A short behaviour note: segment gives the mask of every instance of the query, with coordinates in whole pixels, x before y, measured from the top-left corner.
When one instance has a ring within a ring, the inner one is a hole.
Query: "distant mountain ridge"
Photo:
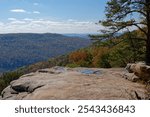
[[[65,54],[70,52],[87,46],[90,45],[91,41],[88,39],[86,39],[78,37],[72,37],[59,34],[47,33],[43,34],[27,33],[17,33],[15,34],[0,34],[0,72],[3,72],[16,69],[16,68],[27,65],[32,64],[37,62],[46,60],[52,57],[54,57]]]
[[[88,39],[90,39],[89,34],[78,34],[74,33],[76,34],[70,33],[72,34],[64,34],[65,36],[74,37],[78,37]]]

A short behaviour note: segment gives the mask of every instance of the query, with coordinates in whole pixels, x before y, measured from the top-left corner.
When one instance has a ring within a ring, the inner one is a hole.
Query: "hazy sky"
[[[96,23],[101,19],[104,19],[104,11],[105,5],[107,0],[0,0],[0,33],[10,33],[25,32],[44,33],[48,32],[55,33],[95,33],[100,29],[103,27],[95,24]]]

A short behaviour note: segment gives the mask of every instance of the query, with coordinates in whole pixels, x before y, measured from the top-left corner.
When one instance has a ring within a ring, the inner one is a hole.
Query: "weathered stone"
[[[32,92],[36,89],[41,87],[45,85],[43,84],[47,84],[46,83],[42,84],[44,83],[40,82],[40,79],[39,82],[37,78],[37,80],[34,80],[29,78],[25,78],[23,79],[19,79],[10,83],[10,85],[12,89],[19,93],[23,92],[27,92],[31,93]]]
[[[144,63],[143,63],[139,62],[141,63],[136,63],[130,64],[132,63],[128,64],[127,65],[126,69],[127,69],[129,73],[135,73],[133,74],[145,81],[149,81],[150,79],[150,66],[148,66]]]
[[[89,68],[70,68],[54,67],[56,68],[47,69],[42,72],[36,72],[29,75],[25,75],[17,80],[11,82],[9,87],[6,88],[2,93],[2,99],[15,99],[19,100],[21,99],[25,100],[32,99],[37,100],[62,99],[94,99],[126,99],[147,99],[148,95],[147,94],[147,90],[145,89],[145,85],[138,83],[134,83],[124,79],[121,77],[125,70],[118,68],[107,69]],[[87,74],[80,72],[85,70],[92,71],[96,71],[96,74],[95,72],[91,72]],[[44,72],[46,71],[54,71],[54,74],[49,72]],[[57,75],[58,72],[62,72],[58,74]]]
[[[133,74],[135,73],[124,73],[123,75],[123,79],[124,78],[130,81],[135,82],[139,81],[141,79],[135,75]]]
[[[14,97],[12,96],[16,96],[16,94],[12,93],[13,89],[12,90],[11,86],[9,86],[7,87],[3,90],[1,94],[3,100],[4,99],[8,99]]]

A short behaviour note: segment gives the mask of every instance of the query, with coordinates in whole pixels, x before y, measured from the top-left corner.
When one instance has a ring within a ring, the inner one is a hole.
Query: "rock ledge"
[[[125,70],[120,68],[105,69],[91,68],[72,68],[58,67],[55,67],[51,68],[39,70],[37,72],[24,75],[17,80],[11,82],[9,86],[2,91],[2,99],[5,100],[13,99],[14,100],[51,100],[56,99],[54,100],[85,99],[94,99],[92,100],[98,99],[96,100],[103,99],[114,99],[118,100],[123,99],[148,99],[147,90],[146,90],[144,85],[143,84],[135,83],[129,81],[123,78],[122,79],[122,74],[124,74]]]

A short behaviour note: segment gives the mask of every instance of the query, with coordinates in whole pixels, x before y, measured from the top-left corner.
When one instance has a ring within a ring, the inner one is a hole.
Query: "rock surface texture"
[[[128,79],[132,81],[135,81],[140,79],[144,81],[149,82],[150,80],[150,66],[148,66],[144,63],[141,62],[137,63],[131,63],[127,64],[126,69],[126,70],[130,73],[126,74],[126,79]]]
[[[147,90],[145,89],[145,85],[138,83],[131,82],[123,78],[122,79],[122,74],[124,74],[125,70],[120,68],[105,69],[91,68],[73,68],[57,67],[53,67],[55,68],[44,69],[37,71],[38,72],[28,74],[21,77],[17,80],[11,82],[9,86],[2,91],[2,97],[0,98],[7,100],[11,99],[16,100],[51,100],[55,99],[56,100],[83,99],[94,99],[92,100],[98,99],[96,100],[103,99],[113,99],[117,100],[122,99],[148,99]]]

